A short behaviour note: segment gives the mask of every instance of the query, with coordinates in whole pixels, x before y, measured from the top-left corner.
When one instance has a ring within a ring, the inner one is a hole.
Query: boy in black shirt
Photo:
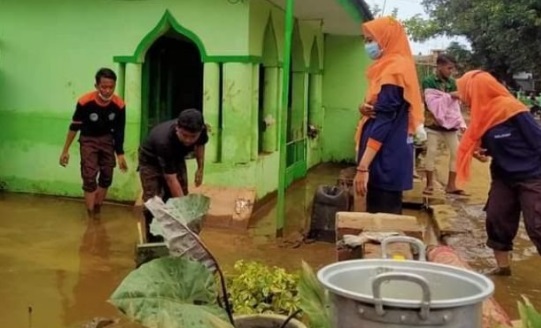
[[[93,218],[100,210],[108,189],[112,183],[113,173],[115,165],[115,152],[121,171],[126,172],[127,168],[123,150],[125,123],[125,105],[121,98],[114,94],[117,78],[115,73],[107,68],[102,68],[95,74],[95,91],[83,95],[78,101],[59,162],[61,166],[67,166],[69,162],[69,149],[79,130],[80,131],[79,144],[80,142],[81,173],[86,206],[89,217]]]
[[[165,201],[169,198],[181,197],[188,194],[188,185],[186,164],[185,159],[188,154],[194,152],[198,167],[195,176],[195,183],[197,187],[201,185],[203,178],[205,145],[208,141],[208,135],[202,114],[197,109],[186,109],[180,113],[178,119],[166,121],[154,127],[145,141],[139,149],[139,172],[143,190],[143,202],[155,196],[159,196]],[[144,210],[147,231],[152,218],[151,212]],[[148,240],[153,238],[147,235]]]

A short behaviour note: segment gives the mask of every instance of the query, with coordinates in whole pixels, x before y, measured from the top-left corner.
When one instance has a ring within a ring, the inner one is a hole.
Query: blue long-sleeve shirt
[[[408,112],[409,104],[405,101],[402,88],[394,85],[383,85],[374,106],[376,118],[368,120],[363,127],[358,155],[359,161],[368,146],[378,151],[369,168],[369,184],[377,188],[390,191],[402,191],[412,189],[413,179],[413,139],[408,136]]]
[[[482,148],[487,149],[487,155],[492,156],[491,171],[492,179],[499,179],[510,182],[521,181],[533,178],[541,178],[541,128],[532,115],[528,112],[523,112],[498,125],[495,126],[488,130],[482,138]]]

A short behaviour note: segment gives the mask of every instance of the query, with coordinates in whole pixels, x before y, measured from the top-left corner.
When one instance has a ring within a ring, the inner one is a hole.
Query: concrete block
[[[204,227],[234,229],[247,229],[249,225],[252,214],[256,196],[256,191],[248,188],[235,188],[223,187],[201,186],[202,187],[190,189],[190,193],[196,193],[203,194],[211,199],[209,212],[204,219]],[[144,207],[144,203],[142,199],[142,191],[139,195],[134,204],[134,209],[137,215],[141,213]]]
[[[233,229],[235,230],[242,229],[244,230],[248,228],[252,214],[256,196],[256,191],[248,188],[235,188],[223,187],[201,186],[201,187],[192,189],[191,193],[199,193],[203,194],[211,199],[210,208],[208,213],[204,219],[204,227]]]
[[[431,205],[429,209],[434,226],[437,234],[440,238],[445,235],[449,235],[463,233],[467,231],[461,227],[458,221],[458,214],[451,205]]]
[[[434,205],[445,204],[446,200],[444,196],[436,193],[430,196],[423,194],[425,188],[425,184],[424,180],[418,179],[414,179],[413,184],[413,189],[404,192],[403,197],[403,202],[405,206],[409,205],[420,206],[425,206]]]
[[[398,232],[424,241],[424,237],[426,228],[424,224],[419,221],[416,217],[412,216],[388,214],[380,213],[374,214],[359,212],[339,212],[336,216],[336,231],[337,241],[342,239],[344,234],[352,234],[357,235],[365,231],[394,232]]]

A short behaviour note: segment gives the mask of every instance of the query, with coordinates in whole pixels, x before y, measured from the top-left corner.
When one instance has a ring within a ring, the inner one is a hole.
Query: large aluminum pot
[[[322,268],[318,273],[318,279],[331,294],[334,308],[334,327],[345,328],[384,328],[429,327],[462,328],[482,328],[482,302],[491,296],[494,290],[494,285],[491,280],[480,274],[451,266],[421,261],[398,261],[386,259],[376,259],[374,260],[354,260],[335,263]]]

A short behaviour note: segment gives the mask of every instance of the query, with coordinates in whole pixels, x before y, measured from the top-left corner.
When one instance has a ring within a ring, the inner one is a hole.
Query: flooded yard
[[[106,301],[120,282],[134,267],[134,251],[137,238],[136,214],[130,206],[108,205],[103,208],[100,222],[90,222],[86,220],[82,202],[75,200],[14,194],[0,194],[0,327],[25,328],[77,327],[95,317],[120,317],[119,313]],[[202,237],[227,272],[238,259],[259,260],[271,265],[279,265],[291,270],[298,269],[302,258],[317,268],[336,260],[334,245],[323,243],[304,244],[298,247],[299,231],[304,227],[315,189],[321,184],[334,184],[342,167],[323,165],[310,173],[307,179],[292,186],[287,195],[287,223],[283,240],[274,239],[274,203],[270,201],[256,211],[252,227],[245,233],[233,233],[220,230],[204,229]],[[541,286],[536,275],[541,269],[541,260],[532,248],[522,230],[518,240],[514,261],[513,277],[496,279],[496,296],[498,301],[516,318],[516,300],[523,294],[529,297],[537,306],[541,306]],[[482,270],[492,266],[491,254],[484,246],[484,236],[483,215],[474,198],[471,204],[455,203],[456,208],[461,208],[469,233],[456,243],[467,259],[476,269]]]

